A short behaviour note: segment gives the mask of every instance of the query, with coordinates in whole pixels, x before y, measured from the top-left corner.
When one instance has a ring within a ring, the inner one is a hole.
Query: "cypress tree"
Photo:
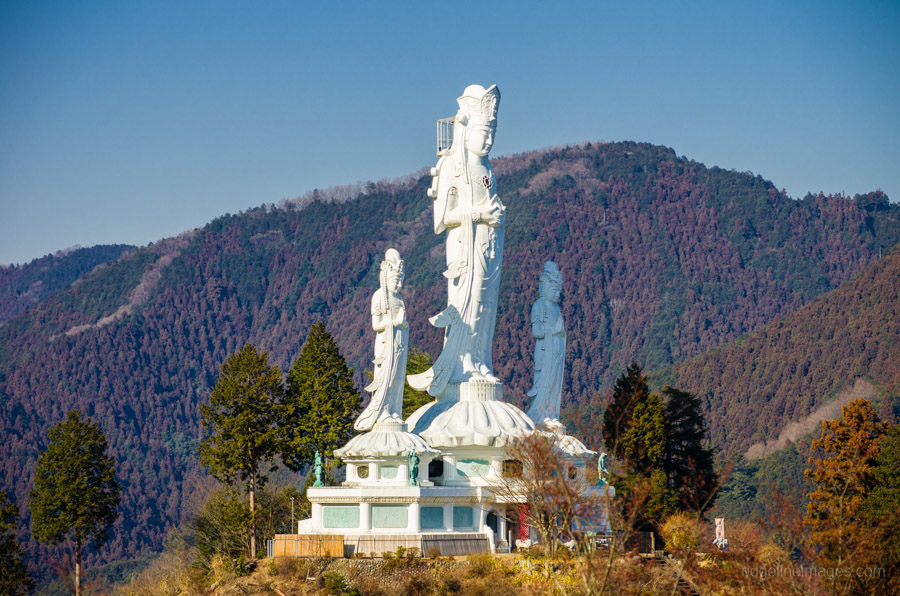
[[[82,573],[82,550],[91,543],[96,547],[102,546],[108,539],[108,531],[117,517],[121,488],[115,478],[114,459],[107,454],[107,440],[99,426],[88,419],[82,420],[80,410],[69,411],[66,420],[50,428],[48,449],[39,455],[35,471],[34,488],[29,494],[32,531],[38,540],[57,545],[70,537],[75,546],[75,593],[80,595],[80,581]]]
[[[631,426],[635,407],[649,396],[649,388],[640,366],[634,361],[614,383],[612,401],[604,412],[602,428],[604,443],[607,451],[617,458],[621,459],[625,456],[621,441]]]
[[[710,508],[713,504],[718,478],[714,468],[714,449],[705,447],[706,437],[708,432],[701,408],[701,401],[696,395],[667,386],[662,393],[666,401],[665,407],[667,426],[667,447],[664,468],[669,481],[669,486],[677,493],[681,509],[703,512]]]
[[[335,449],[343,445],[353,435],[353,423],[360,410],[361,398],[353,383],[352,373],[333,338],[326,329],[324,323],[320,321],[312,326],[298,358],[294,362],[289,370],[283,411],[284,439],[282,458],[286,465],[295,471],[312,462],[315,452],[319,451],[326,458],[332,456]]]
[[[266,484],[268,471],[275,468],[273,461],[280,448],[280,431],[279,427],[283,390],[282,373],[276,366],[268,364],[266,352],[258,353],[255,347],[248,343],[237,353],[228,358],[222,367],[220,376],[210,395],[209,405],[201,405],[201,418],[208,435],[199,446],[201,464],[209,466],[211,475],[229,485],[237,480],[247,483],[250,508],[250,559],[256,559],[255,510],[255,492]]]

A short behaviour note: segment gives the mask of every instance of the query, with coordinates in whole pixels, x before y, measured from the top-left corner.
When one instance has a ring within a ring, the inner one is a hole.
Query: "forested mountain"
[[[23,510],[38,450],[45,446],[47,428],[76,407],[101,424],[109,440],[123,487],[122,515],[102,559],[121,558],[159,547],[168,530],[180,521],[197,474],[198,404],[205,400],[224,360],[248,341],[269,352],[270,360],[286,370],[313,322],[322,318],[356,371],[358,386],[372,357],[369,305],[384,249],[395,246],[406,260],[407,282],[404,291],[412,346],[436,355],[442,335],[426,321],[441,309],[445,300],[443,236],[433,235],[428,176],[406,182],[369,184],[355,194],[328,201],[322,192],[277,207],[272,205],[218,218],[203,228],[125,254],[0,325],[0,490],[7,490]],[[545,150],[493,160],[508,219],[494,358],[508,400],[521,403],[531,381],[533,343],[528,316],[544,260],[555,259],[564,277],[563,311],[568,329],[565,403],[590,399],[635,358],[649,371],[697,356],[772,321],[845,282],[900,240],[900,209],[879,192],[852,198],[820,195],[794,200],[758,176],[703,166],[656,145],[624,142]],[[32,557],[40,549],[30,542]]]
[[[747,457],[755,458],[780,448],[811,432],[820,432],[820,420],[840,417],[840,407],[852,399],[864,397],[880,406],[882,417],[893,420],[893,408],[900,407],[900,249],[894,249],[842,286],[766,326],[721,348],[674,366],[672,379],[677,386],[703,397],[707,405],[713,442],[733,454],[746,452]]]
[[[68,287],[82,275],[99,266],[117,259],[126,251],[135,247],[124,245],[99,245],[92,247],[66,250],[34,260],[24,265],[0,266],[0,323],[9,319],[53,294]]]

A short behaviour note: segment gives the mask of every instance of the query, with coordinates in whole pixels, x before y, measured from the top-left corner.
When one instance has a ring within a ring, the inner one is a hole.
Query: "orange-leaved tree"
[[[820,558],[825,567],[844,568],[847,562],[857,557],[868,541],[868,532],[864,518],[866,500],[875,483],[874,465],[880,450],[880,442],[888,426],[880,420],[868,400],[858,399],[843,407],[841,419],[823,422],[822,435],[811,443],[822,457],[811,457],[809,462],[813,467],[806,470],[805,476],[816,484],[816,488],[810,495],[804,523],[812,530],[812,541],[821,547]]]

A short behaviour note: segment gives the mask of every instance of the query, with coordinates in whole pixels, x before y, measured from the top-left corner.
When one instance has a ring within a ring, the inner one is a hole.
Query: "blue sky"
[[[314,188],[401,176],[434,164],[434,120],[455,113],[455,99],[468,83],[499,84],[503,95],[494,156],[586,140],[637,140],[673,147],[677,153],[705,163],[760,174],[798,199],[810,191],[857,193],[881,188],[896,202],[900,197],[900,3],[894,2],[461,2],[171,2],[159,1],[61,2],[1,0],[0,5],[0,263],[20,263],[77,244],[127,243],[141,245],[205,224],[218,215],[301,195]]]

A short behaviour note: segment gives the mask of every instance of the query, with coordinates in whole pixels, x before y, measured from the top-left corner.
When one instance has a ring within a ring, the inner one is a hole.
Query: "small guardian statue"
[[[315,453],[314,466],[315,481],[313,484],[314,487],[323,487],[324,483],[322,478],[323,472],[323,468],[321,455],[318,449]]]
[[[408,468],[409,472],[408,477],[408,486],[418,486],[418,472],[420,459],[417,453],[411,449],[408,454]]]
[[[403,301],[400,294],[404,278],[404,265],[398,252],[392,248],[386,251],[385,257],[381,264],[379,277],[380,289],[372,296],[371,307],[372,326],[376,333],[374,352],[374,371],[373,380],[365,389],[372,394],[369,404],[356,420],[354,428],[359,431],[369,430],[379,421],[386,418],[398,418],[402,415],[403,395],[408,354],[408,325]]]
[[[566,342],[565,327],[559,304],[562,284],[562,275],[554,262],[547,261],[540,276],[539,297],[532,307],[531,314],[532,332],[536,340],[534,362],[534,382],[527,395],[533,398],[527,415],[538,424],[542,424],[546,420],[558,420],[560,412]]]

